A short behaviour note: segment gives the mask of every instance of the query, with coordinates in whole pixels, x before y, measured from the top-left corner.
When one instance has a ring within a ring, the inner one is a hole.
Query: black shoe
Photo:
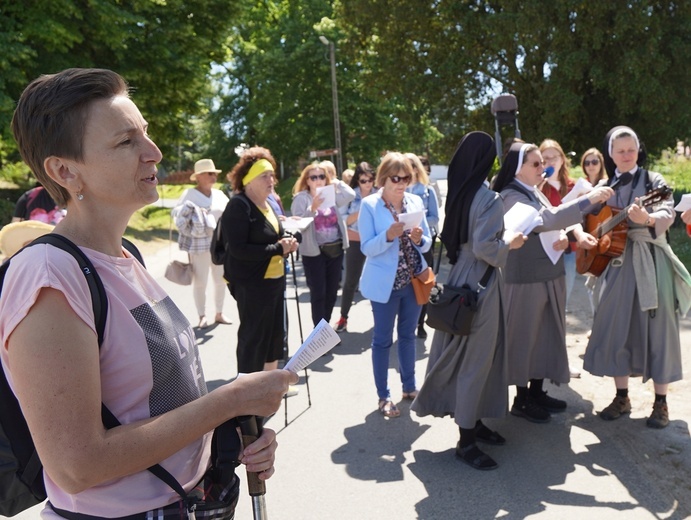
[[[475,469],[486,471],[496,469],[498,466],[497,462],[493,460],[490,456],[480,450],[475,443],[469,445],[463,448],[460,447],[460,441],[457,445],[455,452],[456,456],[462,461]]]
[[[513,415],[524,418],[531,422],[540,423],[546,423],[550,421],[551,417],[548,411],[537,404],[531,399],[519,400],[516,397],[512,406],[510,412]]]
[[[546,391],[542,391],[537,397],[532,395],[530,397],[533,402],[539,406],[543,408],[549,412],[556,413],[564,412],[567,408],[567,404],[565,401],[554,398],[548,396]]]
[[[475,428],[475,436],[476,440],[481,441],[488,444],[495,445],[503,445],[506,443],[506,439],[497,432],[492,430],[482,423]]]
[[[426,339],[428,336],[428,335],[423,325],[419,325],[417,329],[417,337],[422,339]]]

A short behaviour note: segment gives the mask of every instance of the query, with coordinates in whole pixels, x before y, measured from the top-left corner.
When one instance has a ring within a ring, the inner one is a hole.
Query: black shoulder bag
[[[495,267],[490,265],[477,285],[477,289],[471,289],[467,283],[460,287],[456,287],[446,284],[437,284],[432,290],[427,307],[427,325],[437,330],[454,335],[466,336],[470,334],[472,322],[478,307],[479,293],[485,289]]]

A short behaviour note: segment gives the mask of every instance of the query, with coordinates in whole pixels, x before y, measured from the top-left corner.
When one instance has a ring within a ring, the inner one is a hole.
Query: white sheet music
[[[539,237],[543,248],[545,252],[554,265],[556,264],[560,257],[564,252],[564,250],[555,251],[553,244],[559,240],[560,234],[560,230],[554,230],[552,231],[546,231],[539,233]]]
[[[691,194],[683,194],[681,199],[679,203],[674,209],[679,212],[682,212],[691,209]]]
[[[402,213],[398,215],[399,221],[404,223],[404,230],[411,230],[415,227],[420,226],[424,212],[422,211],[415,211],[408,213]]]
[[[318,209],[323,210],[336,206],[335,197],[335,186],[332,184],[326,186],[317,188],[317,195],[323,198],[323,201],[320,205]]]
[[[570,202],[578,197],[582,195],[590,192],[593,188],[592,184],[587,180],[583,178],[579,178],[576,182],[573,188],[564,196],[562,200],[562,204]]]
[[[340,339],[338,335],[330,325],[323,318],[313,330],[294,355],[293,355],[284,368],[294,373],[301,371],[314,361],[326,353],[339,343]]]
[[[303,232],[312,222],[314,217],[303,217],[299,218],[293,217],[289,217],[282,221],[282,223],[284,230],[293,232],[298,231]]]
[[[504,223],[505,229],[513,231],[518,231],[526,235],[530,233],[534,228],[542,223],[542,219],[539,215],[539,212],[533,207],[517,201],[504,216]]]

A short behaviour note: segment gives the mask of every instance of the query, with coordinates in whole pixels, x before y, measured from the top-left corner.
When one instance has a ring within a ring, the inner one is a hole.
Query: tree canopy
[[[350,0],[338,2],[337,19],[343,21],[349,55],[366,63],[366,68],[381,72],[371,77],[383,96],[389,96],[393,87],[404,108],[419,109],[442,130],[444,137],[438,156],[448,156],[450,145],[471,129],[483,129],[492,133],[489,105],[492,93],[513,93],[519,101],[519,122],[525,138],[533,142],[552,136],[566,148],[581,151],[600,142],[609,128],[622,123],[633,127],[653,152],[673,145],[677,139],[687,138],[691,114],[689,83],[691,71],[686,62],[691,50],[691,6],[689,2],[633,0],[626,3],[568,0],[557,2],[549,0],[439,1],[424,3],[413,0]],[[396,85],[387,84],[385,77],[397,77]]]
[[[6,142],[12,141],[9,126],[14,105],[24,87],[38,75],[53,73],[69,67],[99,67],[113,69],[125,77],[132,89],[132,96],[146,117],[152,121],[151,127],[154,137],[165,154],[175,154],[180,146],[186,145],[188,119],[206,111],[205,94],[209,87],[210,63],[224,60],[223,47],[238,5],[237,0],[121,0],[117,2],[81,0],[36,0],[25,2],[0,0],[0,118],[1,138]]]
[[[28,2],[0,1],[0,161],[13,152],[8,123],[20,91],[34,77],[73,66],[103,66],[120,72],[133,87],[133,97],[151,123],[152,135],[164,152],[166,168],[187,167],[204,153],[228,171],[237,159],[234,150],[242,144],[267,146],[288,174],[295,172],[310,150],[334,148],[329,51],[319,40],[320,34],[335,44],[342,142],[348,162],[375,161],[384,150],[393,149],[429,154],[434,161],[447,162],[462,134],[475,128],[493,134],[494,122],[489,109],[492,98],[502,92],[515,94],[519,104],[519,122],[524,138],[532,142],[554,137],[567,150],[581,151],[600,144],[608,129],[621,123],[634,127],[652,154],[688,138],[691,119],[690,69],[685,62],[691,53],[691,2],[631,0],[625,4],[590,0],[467,1],[371,0],[121,0],[117,2],[82,0],[35,0]]]

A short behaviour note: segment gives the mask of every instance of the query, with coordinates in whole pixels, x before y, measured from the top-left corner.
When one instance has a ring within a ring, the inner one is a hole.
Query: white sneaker
[[[569,370],[571,379],[572,378],[580,378],[581,376],[581,372],[577,367],[570,365],[569,366]]]
[[[296,395],[300,392],[299,391],[296,386],[290,385],[288,390],[286,394],[284,395],[287,397],[291,397]]]

